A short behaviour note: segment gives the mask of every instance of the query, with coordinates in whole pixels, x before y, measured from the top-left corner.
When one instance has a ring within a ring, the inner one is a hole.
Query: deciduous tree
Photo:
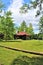
[[[39,24],[40,35],[42,38],[43,40],[43,15],[40,19]]]
[[[19,29],[19,31],[25,31],[26,33],[26,30],[27,26],[25,21],[23,21],[20,26]]]

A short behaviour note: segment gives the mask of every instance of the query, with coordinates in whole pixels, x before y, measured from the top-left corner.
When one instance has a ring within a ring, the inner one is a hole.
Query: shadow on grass
[[[14,60],[13,61],[11,64],[12,65],[43,65],[43,57],[33,57],[31,58],[26,56],[22,56],[20,57],[19,57]]]
[[[22,40],[5,40],[3,41],[4,40],[0,41],[1,42],[22,42]]]

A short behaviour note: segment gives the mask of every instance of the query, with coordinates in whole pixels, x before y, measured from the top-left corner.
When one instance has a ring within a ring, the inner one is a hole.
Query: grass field
[[[43,65],[43,57],[31,54],[23,53],[24,52],[13,51],[8,49],[2,48],[0,47],[0,65],[2,63],[4,65]],[[41,40],[24,40],[26,41],[20,40],[16,40],[18,41],[14,41],[10,42],[11,41],[7,42],[9,41],[5,42],[4,40],[4,42],[0,42],[0,45],[6,46],[9,47],[21,49],[26,50],[39,52],[43,52],[43,41]],[[13,61],[14,61],[14,62],[13,63]]]

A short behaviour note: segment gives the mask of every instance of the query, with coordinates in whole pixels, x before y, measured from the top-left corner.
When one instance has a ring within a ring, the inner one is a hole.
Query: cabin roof
[[[25,32],[19,32],[15,35],[30,35]]]

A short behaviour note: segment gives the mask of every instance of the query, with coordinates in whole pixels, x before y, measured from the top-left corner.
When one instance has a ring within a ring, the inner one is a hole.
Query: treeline
[[[16,25],[12,22],[14,22],[11,16],[11,12],[9,11],[5,13],[4,16],[0,16],[0,41],[1,39],[8,40],[13,40],[14,38],[14,34],[16,34],[19,30],[19,32],[23,32],[22,31],[27,33],[31,35],[35,34],[34,33],[33,27],[31,23],[30,22],[29,26],[27,26],[25,21],[22,22],[20,26],[16,27]]]
[[[13,40],[14,38],[14,33],[15,35],[18,31],[21,32],[23,31],[30,35],[31,35],[30,39],[43,39],[43,15],[40,19],[39,24],[39,34],[34,34],[34,30],[32,24],[30,23],[28,27],[25,21],[24,21],[20,24],[21,25],[17,27],[13,22],[14,22],[12,16],[11,18],[12,13],[9,11],[7,12],[2,16],[0,16],[0,39],[3,39],[4,37],[4,40]]]
[[[33,40],[31,39],[38,40],[42,40],[42,37],[40,33],[38,34],[34,34],[30,36],[29,36],[27,40]],[[10,39],[4,39],[4,34],[0,33],[0,41],[5,40],[12,40]],[[13,41],[15,39],[13,34]]]
[[[39,33],[37,34],[32,35],[31,34],[30,39],[40,40],[43,40],[42,37],[43,34]]]
[[[20,32],[23,31],[31,35],[30,39],[42,39],[43,41],[43,16],[41,17],[39,23],[38,22],[39,28],[39,34],[34,34],[34,30],[32,24],[30,22],[29,26],[27,26],[25,21],[23,21],[19,27],[16,27],[14,23],[12,22],[14,22],[12,17],[12,13],[10,11],[6,12],[5,12],[3,16],[1,14],[0,17],[0,41],[1,39],[8,40],[13,40],[14,38],[14,34],[16,34],[19,30]],[[3,4],[1,1],[1,0],[0,1],[1,5],[0,3],[0,14],[2,12]]]
[[[34,30],[32,24],[30,23],[28,27],[25,21],[24,21],[20,24],[21,25],[17,27],[13,22],[14,22],[12,16],[11,18],[12,13],[9,11],[7,12],[2,16],[0,16],[0,39],[3,39],[4,37],[4,40],[13,40],[14,38],[14,33],[15,35],[18,31],[21,32],[23,31],[30,35],[31,35],[29,39],[43,39],[43,15],[40,19],[39,24],[39,34],[34,34]]]

